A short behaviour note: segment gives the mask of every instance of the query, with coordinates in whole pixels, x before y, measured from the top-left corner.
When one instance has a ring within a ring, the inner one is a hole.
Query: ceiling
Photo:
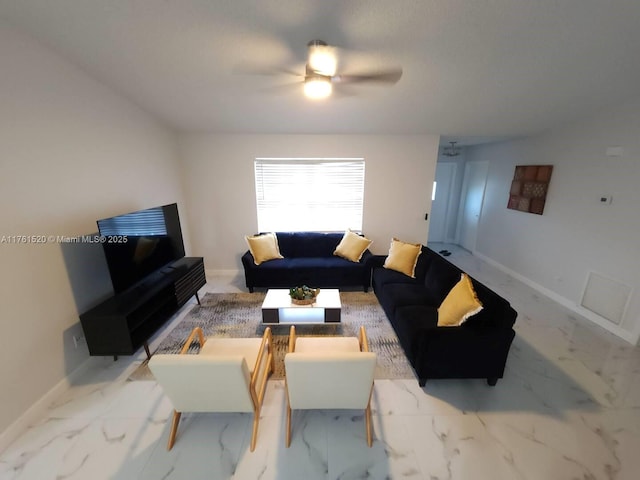
[[[640,0],[348,0],[0,0],[0,18],[44,43],[178,131],[257,133],[424,133],[445,135],[447,139],[521,136],[536,133],[637,95],[640,82]],[[342,71],[357,72],[364,67],[403,66],[403,76],[395,86],[360,85],[346,94],[319,101],[307,100],[300,87],[274,88],[296,79],[285,75],[259,75],[243,73],[247,65],[257,68],[283,67],[303,73],[307,41],[319,39],[347,50],[340,59]]]

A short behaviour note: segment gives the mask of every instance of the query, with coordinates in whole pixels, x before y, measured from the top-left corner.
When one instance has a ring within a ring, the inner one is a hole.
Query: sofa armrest
[[[245,270],[248,266],[249,268],[255,266],[254,258],[250,251],[248,249],[243,255],[241,258],[242,263],[245,268]]]
[[[368,259],[369,266],[372,268],[382,268],[387,257],[387,255],[374,255],[372,254]]]
[[[414,367],[420,379],[437,378],[499,378],[503,376],[504,369],[511,344],[516,332],[510,328],[491,328],[480,331],[461,327],[434,327],[420,332],[416,350],[416,357],[414,361]]]
[[[472,316],[460,327],[477,332],[499,328],[503,328],[507,329],[512,328],[515,323],[517,316],[517,312],[505,301],[501,299],[502,301],[498,308],[495,304],[492,304],[483,301],[484,309]]]
[[[241,258],[241,261],[244,269],[245,277],[245,284],[251,294],[254,290],[255,283],[256,267],[253,256],[248,249]]]
[[[363,253],[360,258],[359,263],[364,264],[370,268],[370,262],[373,255],[370,250],[366,249]]]

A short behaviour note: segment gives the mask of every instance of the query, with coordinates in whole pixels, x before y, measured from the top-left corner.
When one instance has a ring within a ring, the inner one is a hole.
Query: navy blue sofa
[[[285,258],[270,260],[257,265],[248,249],[241,258],[244,269],[246,285],[251,293],[256,288],[286,288],[303,285],[322,288],[361,287],[367,292],[371,282],[371,266],[368,261],[374,256],[367,248],[358,263],[333,255],[333,253],[343,237],[343,233],[303,232],[276,232],[280,253]]]
[[[478,298],[483,305],[483,309],[460,326],[455,327],[437,326],[438,316],[437,309],[449,292],[460,279],[463,271],[424,245],[415,268],[415,278],[382,267],[386,256],[376,256],[371,260],[373,269],[372,282],[374,291],[397,335],[404,350],[418,377],[421,387],[428,379],[445,378],[486,378],[489,385],[495,385],[498,379],[502,378],[510,346],[515,335],[513,328],[517,313],[506,300],[470,276]]]

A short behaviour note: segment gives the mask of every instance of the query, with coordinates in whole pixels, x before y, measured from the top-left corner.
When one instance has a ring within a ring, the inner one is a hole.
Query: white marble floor
[[[284,448],[284,393],[282,381],[269,381],[255,453],[249,452],[250,416],[243,414],[185,414],[172,452],[165,449],[172,406],[154,381],[127,382],[126,378],[144,357],[95,360],[80,380],[50,407],[47,414],[0,455],[0,479],[305,479],[492,479],[578,479],[637,480],[640,476],[640,349],[622,341],[460,249],[446,245],[454,253],[448,258],[510,300],[520,315],[504,378],[493,388],[481,380],[432,380],[421,390],[415,380],[376,380],[373,399],[375,440],[372,449],[366,446],[363,416],[360,412],[326,411],[295,413],[292,447]],[[210,278],[206,291],[243,291],[241,278]],[[190,307],[190,303],[152,343],[152,349]]]

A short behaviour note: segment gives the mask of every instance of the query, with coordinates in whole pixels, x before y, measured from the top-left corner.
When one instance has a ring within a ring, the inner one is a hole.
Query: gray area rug
[[[405,356],[397,337],[385,314],[373,293],[356,292],[340,292],[342,310],[340,324],[296,325],[297,336],[324,336],[328,335],[357,336],[360,326],[364,325],[367,333],[370,350],[377,354],[377,365],[375,378],[382,379],[415,378],[413,370]],[[178,353],[194,327],[198,326],[202,328],[205,336],[236,338],[262,336],[265,327],[262,323],[261,308],[265,293],[207,293],[201,300],[201,304],[194,307],[186,316],[168,335],[153,353]],[[289,325],[271,325],[274,343],[275,357],[275,371],[271,378],[276,379],[284,378],[284,356],[288,347]],[[148,380],[153,378],[145,362],[134,371],[129,380]],[[188,353],[197,353],[199,349],[198,343],[194,342]]]

